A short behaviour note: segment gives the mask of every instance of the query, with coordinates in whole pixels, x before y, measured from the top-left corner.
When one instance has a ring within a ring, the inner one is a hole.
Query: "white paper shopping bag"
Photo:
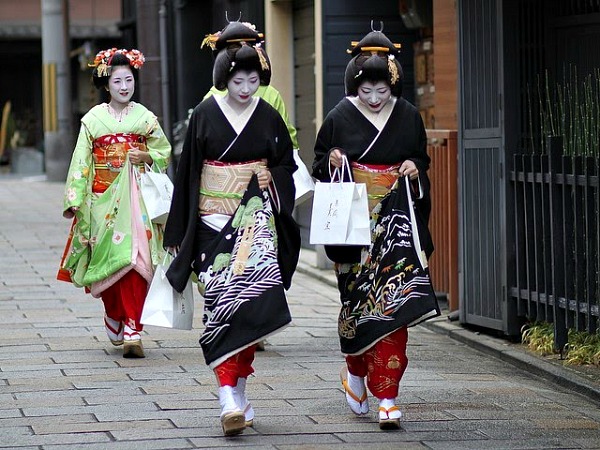
[[[166,223],[170,208],[173,190],[173,184],[166,173],[161,173],[153,172],[151,168],[146,165],[146,171],[140,175],[140,192],[149,217],[152,222],[162,224]]]
[[[189,330],[192,328],[194,312],[194,304],[192,284],[191,278],[182,293],[177,292],[171,285],[166,276],[166,272],[173,257],[167,254],[162,264],[157,265],[143,308],[140,322],[145,325],[151,325],[176,329]]]
[[[295,206],[297,206],[310,198],[313,194],[315,186],[314,181],[302,159],[300,158],[298,149],[294,149],[294,159],[298,168],[293,174],[293,176],[295,187]]]
[[[366,184],[362,183],[355,183],[355,187],[351,206],[346,241],[346,245],[371,245],[370,217]]]
[[[335,181],[330,183],[317,182],[315,187],[309,239],[311,244],[338,245],[371,245],[370,223],[366,186],[362,183]],[[344,180],[340,173],[333,174],[332,179]]]

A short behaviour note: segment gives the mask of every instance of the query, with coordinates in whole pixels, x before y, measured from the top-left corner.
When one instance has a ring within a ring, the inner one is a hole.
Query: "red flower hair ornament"
[[[103,50],[97,53],[93,62],[87,66],[97,68],[97,73],[99,77],[109,76],[110,74],[109,68],[111,65],[111,61],[115,54],[120,53],[128,58],[130,66],[136,69],[140,69],[144,65],[145,59],[143,53],[136,49],[126,50],[128,49],[124,49],[110,48],[112,49]]]

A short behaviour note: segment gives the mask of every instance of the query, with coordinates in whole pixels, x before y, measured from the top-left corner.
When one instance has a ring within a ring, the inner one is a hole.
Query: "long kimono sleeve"
[[[297,137],[297,132],[295,128],[292,124],[290,120],[283,100],[278,90],[277,90],[270,85],[269,84],[264,91],[262,98],[270,104],[280,115],[284,121],[288,132],[290,136],[294,150],[299,148]]]
[[[430,158],[427,153],[427,138],[425,128],[420,114],[416,112],[414,121],[416,122],[414,126],[417,131],[417,147],[415,150],[415,154],[408,158],[414,162],[419,171],[419,185],[421,192],[421,197],[414,199],[415,208],[418,218],[419,231],[422,247],[429,259],[434,250],[434,246],[428,226],[431,211],[430,182],[427,172],[430,166]]]
[[[417,135],[417,147],[415,150],[415,154],[408,158],[413,161],[417,167],[420,173],[426,173],[430,166],[430,158],[427,153],[427,138],[425,128],[422,120],[418,112],[414,119],[416,123],[414,124]]]
[[[269,159],[268,165],[273,177],[273,184],[276,191],[276,206],[278,210],[291,212],[294,206],[295,190],[295,186],[293,180],[293,172],[298,169],[293,156],[293,145],[283,118],[279,116],[274,118],[275,122],[275,132],[277,136],[277,141],[273,157]]]
[[[168,140],[158,121],[157,117],[153,115],[153,118],[150,122],[149,131],[146,138],[147,142],[146,143],[149,154],[153,161],[153,166],[156,165],[155,170],[162,172],[164,172],[169,164],[171,152],[171,145]]]
[[[292,216],[295,196],[295,187],[293,179],[293,173],[297,168],[293,155],[292,142],[283,119],[277,113],[276,122],[277,143],[273,160],[268,162],[273,179],[273,186],[276,192],[270,197],[278,197],[273,201],[277,204],[275,208],[275,221],[278,239],[278,262],[280,269],[284,288],[288,290],[298,262],[301,242],[299,227]]]
[[[89,190],[89,185],[93,172],[92,167],[93,163],[92,154],[92,137],[87,127],[82,122],[78,137],[71,161],[66,180],[63,212],[73,207],[80,208],[85,201]]]
[[[312,175],[318,180],[328,182],[330,181],[329,168],[329,155],[332,149],[334,121],[331,115],[333,111],[328,114],[320,128],[316,140],[314,150],[315,156],[312,167],[313,171]]]
[[[198,121],[200,120],[198,111],[194,110],[190,119],[188,128],[175,178],[173,196],[170,210],[164,233],[163,244],[165,248],[172,247],[180,247],[178,254],[171,264],[166,274],[171,284],[178,292],[182,292],[192,271],[192,264],[194,257],[196,226],[198,214],[199,190],[199,167],[201,159],[201,150],[198,146]]]

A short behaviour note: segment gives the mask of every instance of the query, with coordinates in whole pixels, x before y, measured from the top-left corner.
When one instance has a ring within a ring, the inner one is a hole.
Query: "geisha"
[[[137,74],[145,59],[141,51],[111,48],[98,53],[93,63],[92,79],[95,86],[110,97],[108,101],[94,106],[81,120],[81,126],[66,180],[63,216],[74,220],[57,279],[71,282],[102,299],[105,311],[104,322],[106,332],[111,343],[116,346],[123,346],[123,357],[140,358],[145,356],[141,336],[143,328],[140,319],[148,288],[155,268],[162,258],[162,226],[150,222],[139,189],[139,173],[147,167],[153,171],[164,172],[169,162],[171,147],[155,115],[141,104],[131,100],[135,90]]]
[[[199,291],[204,298],[204,327],[200,341],[206,363],[214,372],[219,386],[220,418],[224,435],[236,435],[253,424],[254,411],[246,396],[246,380],[254,371],[252,364],[256,347],[259,342],[288,325],[291,319],[285,294],[298,260],[300,244],[299,230],[291,215],[294,204],[293,173],[296,169],[292,143],[285,123],[278,112],[262,99],[253,95],[260,85],[269,85],[271,72],[268,57],[261,45],[259,34],[247,24],[231,21],[223,31],[207,37],[216,54],[213,72],[214,86],[228,93],[204,99],[192,112],[176,176],[173,201],[165,232],[164,246],[177,254],[166,274],[174,288],[181,292],[193,270],[197,275]]]

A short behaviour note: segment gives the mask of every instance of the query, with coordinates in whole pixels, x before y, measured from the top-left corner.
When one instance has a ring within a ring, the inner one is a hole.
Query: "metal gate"
[[[460,227],[459,244],[460,272],[460,322],[506,331],[504,308],[506,304],[505,225],[506,215],[503,166],[504,150],[502,109],[503,97],[502,0],[463,0],[459,2],[459,95],[460,103],[459,126],[459,194]]]

